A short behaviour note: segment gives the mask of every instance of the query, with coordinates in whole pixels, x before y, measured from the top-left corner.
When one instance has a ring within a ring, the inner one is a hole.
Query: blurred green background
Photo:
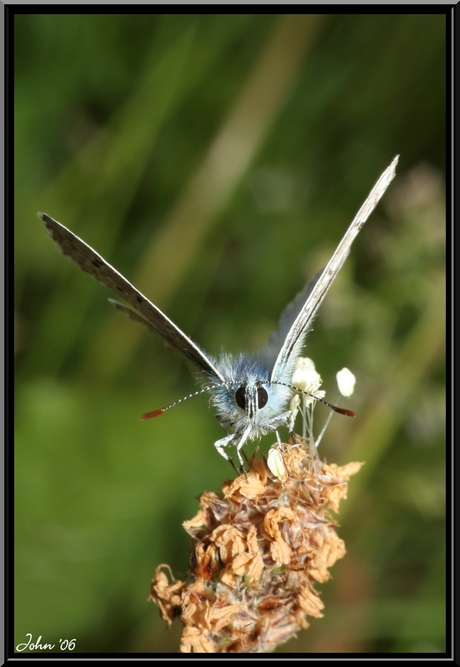
[[[397,153],[401,155],[395,181],[361,233],[342,272],[324,302],[308,340],[307,354],[314,359],[330,401],[338,400],[334,374],[345,365],[357,375],[356,392],[345,404],[358,414],[354,421],[335,415],[322,442],[319,454],[339,464],[359,459],[367,463],[354,479],[338,520],[348,554],[332,568],[333,579],[321,588],[326,616],[279,650],[287,652],[437,652],[445,650],[445,396],[444,337],[445,213],[444,209],[446,20],[442,14],[382,15],[67,15],[21,14],[15,17],[15,243],[16,329],[15,546],[15,646],[30,634],[48,643],[75,638],[77,652],[177,652],[181,622],[168,630],[147,596],[156,565],[169,562],[177,578],[186,577],[190,542],[180,524],[198,510],[197,496],[205,490],[216,490],[235,473],[212,446],[223,434],[203,396],[184,403],[159,419],[141,423],[141,414],[185,396],[197,387],[187,367],[154,336],[109,306],[110,293],[58,253],[35,213],[42,209],[74,231],[100,252],[207,351],[251,349],[263,344],[286,304],[328,259],[378,177]],[[319,405],[314,416],[318,433],[329,412]],[[266,453],[273,436],[260,443]]]

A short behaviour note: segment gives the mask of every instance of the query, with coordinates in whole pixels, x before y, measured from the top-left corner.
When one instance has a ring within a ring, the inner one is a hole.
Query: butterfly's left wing
[[[378,180],[339,244],[331,259],[310,292],[305,303],[290,328],[275,360],[271,374],[271,382],[290,382],[287,376],[291,373],[295,360],[299,356],[310,326],[326,294],[348,255],[352,243],[374,209],[395,176],[395,171],[399,156],[397,156],[383,173]]]
[[[120,304],[118,307],[135,319],[146,324],[171,347],[180,353],[193,364],[199,371],[224,383],[225,380],[210,358],[158,308],[151,302],[113,267],[79,237],[45,213],[39,213],[50,235],[57,245],[61,252],[73,261],[83,270],[89,273],[117,295],[125,300],[136,312]]]

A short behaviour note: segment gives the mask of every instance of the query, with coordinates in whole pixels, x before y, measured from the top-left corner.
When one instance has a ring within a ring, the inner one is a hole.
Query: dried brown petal
[[[255,498],[265,492],[265,484],[257,470],[252,470],[246,475],[241,475],[228,485],[228,487],[224,486],[224,494],[226,499],[229,499],[233,497],[238,498],[238,494],[245,498]]]
[[[151,593],[149,597],[157,603],[163,618],[170,626],[173,620],[181,606],[182,597],[181,595],[184,584],[181,580],[174,581],[169,565],[159,565],[156,569],[155,576],[151,584]],[[167,568],[174,583],[170,585],[166,575],[161,568]]]

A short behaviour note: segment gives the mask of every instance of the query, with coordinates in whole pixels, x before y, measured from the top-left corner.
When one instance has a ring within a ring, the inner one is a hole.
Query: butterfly
[[[393,179],[399,157],[397,155],[380,177],[354,219],[324,270],[298,294],[292,303],[288,305],[281,317],[277,329],[271,334],[267,343],[260,351],[251,354],[241,353],[234,355],[223,353],[218,359],[206,353],[157,307],[94,250],[75,234],[45,213],[37,213],[61,252],[112,291],[128,305],[111,300],[114,306],[133,319],[146,325],[188,361],[194,369],[203,387],[193,395],[208,392],[217,419],[228,434],[214,443],[215,449],[237,469],[226,449],[234,446],[241,471],[245,469],[241,451],[243,444],[274,431],[280,444],[279,428],[285,427],[293,434],[294,419],[288,403],[297,390],[291,384],[294,367],[300,355],[313,320],[326,294],[348,255],[352,243]],[[181,401],[143,415],[144,419],[157,416]],[[354,416],[351,411],[328,404],[335,411]]]

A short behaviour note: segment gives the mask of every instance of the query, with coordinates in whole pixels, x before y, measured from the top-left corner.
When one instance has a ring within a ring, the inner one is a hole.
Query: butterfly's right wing
[[[355,217],[326,267],[314,284],[307,297],[305,304],[300,310],[283,341],[271,372],[271,381],[276,382],[288,382],[296,359],[300,355],[306,336],[320,305],[348,255],[352,243],[374,209],[395,176],[395,171],[399,156],[397,156],[382,174],[376,183]]]
[[[330,268],[332,260],[322,272],[314,278],[287,308],[281,319],[279,328],[275,331],[276,343],[279,347],[272,366],[271,378],[272,382],[285,382],[289,383],[295,361],[300,354],[305,342],[306,337],[311,328],[313,321],[324,298],[329,288],[349,253],[349,249],[341,255],[332,272]],[[276,350],[275,344],[271,351],[274,356]],[[284,340],[280,337],[286,333]],[[301,302],[303,296],[305,302]],[[333,257],[336,257],[337,250]]]
[[[307,283],[301,291],[296,296],[293,301],[288,304],[281,316],[277,328],[270,335],[266,345],[262,348],[257,356],[269,369],[273,368],[276,360],[284,344],[290,330],[310,295],[322,273],[321,270],[311,281]]]
[[[118,296],[124,299],[136,312],[120,304],[117,306],[133,318],[146,324],[155,332],[171,347],[180,353],[203,373],[225,382],[223,377],[209,358],[159,309],[88,245],[64,226],[45,213],[38,213],[44,223],[50,236],[56,243],[60,251],[72,260],[83,270],[89,273]]]

